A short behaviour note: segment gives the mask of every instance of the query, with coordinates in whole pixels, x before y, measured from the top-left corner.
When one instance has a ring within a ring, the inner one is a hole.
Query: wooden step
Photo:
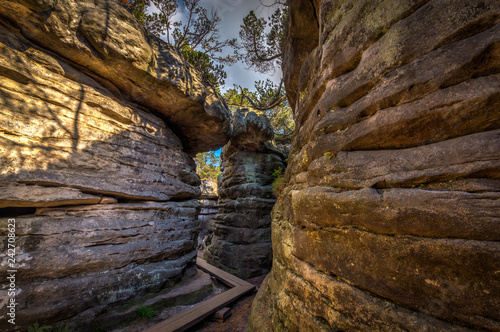
[[[228,319],[231,315],[231,309],[228,307],[224,307],[216,312],[211,316],[210,321],[221,322],[223,322]]]

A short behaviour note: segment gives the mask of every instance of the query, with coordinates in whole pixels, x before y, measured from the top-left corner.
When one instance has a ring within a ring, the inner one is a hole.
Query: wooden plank
[[[198,257],[197,260],[197,266],[201,269],[215,276],[221,281],[231,287],[242,286],[247,286],[251,284],[237,277],[210,264],[204,260]]]
[[[197,305],[154,326],[146,330],[146,332],[179,332],[184,331],[200,322],[205,318],[236,300],[240,297],[254,290],[255,286],[238,286],[227,291]]]
[[[255,286],[241,279],[211,265],[201,258],[197,258],[197,266],[201,269],[213,275],[226,284],[233,288],[197,305],[154,326],[146,330],[146,332],[182,332],[202,321],[202,320],[233,302],[240,297],[254,290]]]

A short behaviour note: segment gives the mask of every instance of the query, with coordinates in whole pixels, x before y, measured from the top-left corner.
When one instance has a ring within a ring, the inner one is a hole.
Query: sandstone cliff
[[[284,156],[271,142],[274,136],[273,131],[267,118],[246,109],[239,109],[233,117],[233,135],[228,144],[224,147],[221,155],[223,172],[219,192],[219,206],[218,213],[212,221],[214,230],[212,242],[206,253],[206,259],[212,264],[244,278],[249,278],[267,273],[271,266],[272,253],[271,246],[271,210],[276,200],[272,192],[273,172],[277,169],[284,168],[283,162]]]
[[[284,63],[287,93],[293,105],[297,128],[290,152],[286,194],[283,204],[276,204],[273,211],[273,267],[254,303],[251,321],[252,331],[463,331],[471,329],[500,330],[500,241],[500,47],[500,2],[491,0],[479,1],[464,0],[308,1],[289,0],[290,25]]]
[[[22,0],[14,1],[0,0],[0,223],[3,236],[6,232],[8,218],[16,218],[17,302],[16,329],[23,329],[37,321],[47,324],[68,320],[73,323],[89,323],[104,310],[150,291],[174,284],[192,263],[196,253],[200,184],[191,155],[225,145],[230,131],[230,114],[215,92],[201,81],[199,74],[175,51],[160,40],[147,36],[131,14],[116,1],[66,0]],[[12,328],[5,316],[7,294],[4,287],[1,292],[0,330]],[[7,250],[2,250],[0,257],[2,267],[7,266]],[[6,269],[2,268],[0,278],[6,280]],[[7,248],[7,238],[2,236],[3,248]]]

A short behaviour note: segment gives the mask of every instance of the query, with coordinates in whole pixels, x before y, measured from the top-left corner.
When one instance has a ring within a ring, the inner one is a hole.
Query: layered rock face
[[[284,60],[284,70],[288,95],[293,104],[298,129],[292,143],[284,202],[275,206],[273,212],[273,267],[254,303],[251,322],[253,331],[408,331],[457,331],[477,329],[500,330],[500,241],[500,47],[500,3],[496,1],[432,0],[420,1],[390,0],[306,1],[290,0],[290,34]]]
[[[3,250],[0,254],[2,269],[0,277],[6,281],[7,251],[7,225],[9,217],[16,219],[16,285],[17,289],[16,326],[7,323],[6,311],[7,291],[3,282],[1,293],[0,330],[25,329],[35,322],[50,324],[62,321],[78,324],[90,322],[104,310],[143,294],[174,284],[191,265],[196,254],[200,189],[192,154],[222,146],[227,142],[230,128],[230,114],[212,89],[204,85],[196,71],[175,51],[159,40],[146,36],[132,15],[116,1],[63,0],[57,1],[2,1],[0,5],[0,205]]]
[[[205,237],[210,235],[213,231],[211,221],[216,215],[218,211],[218,188],[217,181],[213,179],[205,179],[201,181],[200,190],[201,188],[201,194],[199,202],[201,206],[200,213],[198,217],[200,223],[199,244],[202,242]]]
[[[217,215],[212,221],[214,229],[214,236],[206,254],[207,261],[238,276],[245,278],[261,275],[269,271],[272,259],[271,238],[271,210],[276,200],[272,192],[273,172],[280,168],[284,168],[283,162],[284,156],[272,143],[273,131],[267,118],[245,109],[239,109],[235,115],[233,121],[233,136],[223,150],[221,155],[222,161],[221,169],[223,170],[221,182],[219,189],[219,209]]]

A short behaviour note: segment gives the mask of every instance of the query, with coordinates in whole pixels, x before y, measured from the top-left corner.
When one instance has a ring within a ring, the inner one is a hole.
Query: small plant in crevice
[[[418,185],[412,185],[411,188],[415,188],[422,189],[424,186],[424,184],[420,184]]]
[[[67,328],[69,327],[63,326],[58,326],[57,328],[53,329],[52,328],[52,332],[74,332],[74,330]]]
[[[284,196],[283,191],[286,186],[284,173],[283,168],[279,168],[275,170],[274,170],[273,174],[274,180],[272,184],[272,189],[273,193],[277,198],[282,197]]]
[[[149,320],[154,317],[155,313],[154,309],[150,306],[146,305],[141,305],[136,308],[139,318],[140,318],[144,320]]]
[[[42,326],[40,326],[38,322],[35,322],[33,325],[28,327],[28,332],[39,332],[50,331],[52,328],[53,327],[48,325]]]
[[[339,151],[332,151],[324,153],[325,156],[328,156],[328,160],[329,159],[335,158],[338,152]]]

